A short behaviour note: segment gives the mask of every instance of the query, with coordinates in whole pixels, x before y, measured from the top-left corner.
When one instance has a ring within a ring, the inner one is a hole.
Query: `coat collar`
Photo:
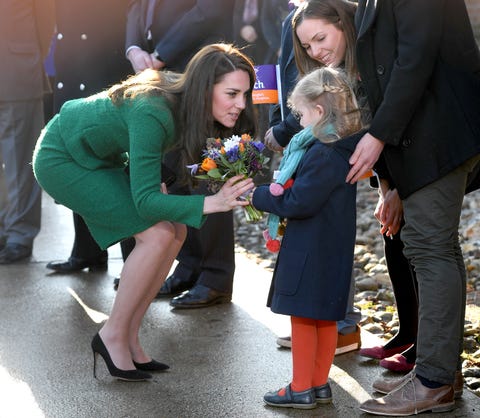
[[[355,24],[357,31],[357,38],[361,38],[372,24],[376,16],[377,12],[377,8],[378,0],[360,0],[355,16]]]

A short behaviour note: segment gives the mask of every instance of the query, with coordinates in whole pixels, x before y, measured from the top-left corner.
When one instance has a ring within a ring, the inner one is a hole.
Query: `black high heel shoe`
[[[107,349],[98,333],[97,333],[92,340],[91,345],[94,357],[93,374],[94,378],[96,378],[96,355],[98,354],[102,357],[106,364],[110,374],[112,376],[122,380],[131,381],[143,381],[151,379],[153,376],[150,374],[136,369],[130,370],[123,370],[116,367],[113,362]]]
[[[159,372],[168,370],[170,368],[169,366],[165,364],[152,359],[150,362],[144,363],[138,363],[134,361],[133,362],[135,366],[138,370],[149,371],[156,372],[154,371],[159,371]]]

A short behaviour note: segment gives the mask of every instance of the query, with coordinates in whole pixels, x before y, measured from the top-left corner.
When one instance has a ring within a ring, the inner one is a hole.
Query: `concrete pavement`
[[[115,295],[112,284],[113,279],[120,271],[122,263],[118,245],[109,250],[109,270],[104,273],[83,272],[71,275],[51,274],[44,266],[50,260],[68,258],[73,238],[72,213],[44,194],[42,231],[35,242],[34,252],[30,261],[0,268],[0,418],[22,417],[77,418],[143,417],[147,418],[240,417],[258,418],[269,417],[367,417],[358,408],[359,404],[370,397],[372,381],[381,376],[395,376],[379,367],[376,361],[361,358],[355,352],[337,356],[330,374],[334,403],[309,411],[272,408],[264,406],[262,398],[266,391],[279,388],[288,383],[291,376],[291,351],[277,348],[275,341],[277,334],[289,334],[288,318],[272,314],[265,304],[271,273],[243,255],[238,253],[233,303],[195,310],[171,310],[167,299],[155,301],[146,316],[141,337],[144,346],[154,358],[172,366],[168,372],[156,374],[152,382],[132,383],[113,380],[100,360],[97,380],[92,377],[93,362],[90,341],[108,314]],[[451,413],[427,415],[431,417],[480,417],[480,399],[466,389],[463,398],[457,402],[457,409]],[[376,343],[376,337],[362,330],[363,346]]]

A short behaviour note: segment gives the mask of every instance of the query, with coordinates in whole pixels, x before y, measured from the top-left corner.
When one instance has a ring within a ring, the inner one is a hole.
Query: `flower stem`
[[[257,223],[261,221],[263,217],[263,212],[256,209],[251,203],[248,205],[243,207],[247,223]]]

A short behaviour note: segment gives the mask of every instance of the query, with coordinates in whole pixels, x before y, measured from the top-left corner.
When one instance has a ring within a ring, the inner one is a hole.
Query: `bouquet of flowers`
[[[215,193],[221,188],[222,184],[230,178],[238,175],[242,175],[246,178],[252,178],[256,175],[261,173],[270,159],[263,153],[265,146],[262,142],[253,140],[249,134],[244,134],[240,136],[236,135],[224,139],[216,138],[208,138],[203,154],[203,160],[199,163],[187,166],[190,170],[192,175],[196,178],[208,181],[208,186],[209,190]],[[263,213],[250,204],[243,207],[245,212],[247,222],[253,223],[258,222],[262,219]],[[243,197],[248,200],[248,197]]]

